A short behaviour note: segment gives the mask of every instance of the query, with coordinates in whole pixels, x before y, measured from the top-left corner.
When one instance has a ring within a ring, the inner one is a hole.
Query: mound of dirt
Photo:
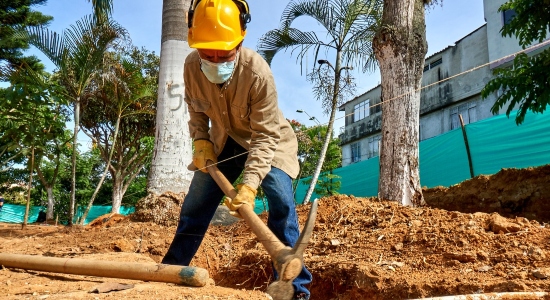
[[[131,216],[133,221],[142,222],[154,222],[166,226],[176,226],[179,219],[179,213],[181,205],[183,202],[185,195],[184,193],[179,193],[167,192],[160,195],[150,194],[139,201],[136,205],[136,213]]]
[[[484,212],[463,212],[432,207],[403,207],[394,202],[381,201],[376,198],[359,198],[341,195],[320,199],[318,213],[313,235],[305,253],[304,262],[315,277],[310,287],[313,299],[359,299],[390,300],[492,292],[521,292],[550,291],[550,225],[546,222],[513,215],[504,216],[489,209]],[[4,299],[34,298],[39,299],[241,299],[266,299],[265,289],[273,279],[269,256],[243,220],[229,225],[211,225],[192,263],[209,271],[212,282],[202,288],[191,288],[168,284],[50,273],[7,268],[0,270],[0,293]],[[159,263],[172,240],[175,226],[162,226],[152,222],[135,222],[128,219],[105,226],[90,225],[81,227],[31,226],[22,231],[19,225],[0,225],[0,252],[62,257],[75,257],[108,260],[122,260],[121,255],[136,255]],[[484,193],[484,203],[493,203],[499,196],[513,195],[513,186],[537,189],[542,196],[544,190],[540,185],[548,185],[549,176],[543,181],[517,175],[474,178],[485,185],[468,181],[449,188],[449,192],[433,191],[446,203],[451,203],[447,196],[453,194],[457,203],[472,196],[461,196],[460,187],[464,187],[463,195],[474,195],[472,186],[477,185],[478,195]],[[134,288],[102,294],[87,293],[103,281],[134,284]],[[300,224],[304,224],[310,206],[298,206]],[[532,169],[533,177],[541,177],[541,171]],[[493,178],[507,181],[502,183],[493,182]],[[261,217],[265,222],[267,215],[262,213]],[[521,195],[533,195],[527,191]],[[513,181],[514,176],[522,181]],[[494,187],[494,194],[488,192]],[[429,199],[437,198],[430,194]],[[507,188],[500,191],[497,187]]]
[[[448,210],[454,210],[467,213],[484,212],[490,213],[496,212],[503,216],[511,218],[518,216],[550,223],[550,164],[541,167],[521,169],[503,169],[491,176],[481,175],[448,188],[444,187],[439,187],[423,190],[423,194],[427,204],[431,207],[435,207]]]
[[[120,214],[116,214],[110,213],[112,214],[106,214],[98,217],[89,223],[88,226],[93,227],[110,227],[121,222],[129,221],[128,217]]]

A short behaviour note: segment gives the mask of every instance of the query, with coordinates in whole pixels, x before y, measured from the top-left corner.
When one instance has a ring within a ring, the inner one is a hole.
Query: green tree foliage
[[[82,98],[83,115],[81,121],[84,131],[92,138],[109,170],[113,183],[113,212],[118,214],[118,207],[126,190],[134,179],[151,159],[153,145],[148,142],[154,140],[155,128],[155,116],[156,100],[155,93],[157,89],[159,58],[155,54],[143,49],[132,48],[128,50],[122,49],[118,52],[110,52],[105,56],[102,69],[93,77],[86,94]]]
[[[295,131],[298,141],[298,156],[300,164],[300,178],[310,177],[314,174],[324,141],[323,138],[327,132],[328,126],[314,126],[309,128],[295,120],[288,120]],[[341,182],[338,180],[340,177],[331,173],[334,169],[341,167],[342,157],[342,152],[339,144],[340,142],[338,138],[332,138],[329,144],[317,183],[315,193],[322,196],[335,195],[340,187]],[[303,184],[311,184],[312,178],[303,182]],[[294,183],[297,184],[298,180]]]
[[[531,56],[525,53],[521,53],[516,56],[510,68],[494,69],[495,77],[487,83],[481,93],[483,98],[489,97],[492,93],[501,90],[502,92],[491,109],[495,115],[503,106],[508,105],[506,113],[508,117],[511,111],[519,104],[519,110],[516,116],[516,123],[521,125],[528,110],[537,113],[543,113],[550,102],[550,49],[546,49],[537,55]],[[534,42],[541,42],[546,39],[550,25],[550,0],[511,0],[501,6],[498,11],[514,10],[516,14],[509,23],[504,25],[501,31],[502,36],[516,36],[524,50]]]
[[[0,114],[4,116],[0,124],[0,153],[10,153],[16,157],[29,158],[30,147],[35,147],[35,155],[38,160],[51,155],[49,142],[64,134],[64,129],[67,118],[63,100],[59,96],[60,88],[53,83],[49,90],[46,81],[36,81],[37,74],[28,69],[20,69],[11,75],[11,84],[8,88],[2,89],[0,96]],[[10,165],[10,161],[3,161],[2,165]],[[14,163],[21,163],[21,160],[15,160]],[[32,72],[33,76],[29,75],[27,71]]]
[[[28,26],[40,26],[47,25],[53,17],[44,15],[37,11],[31,10],[31,7],[44,4],[47,0],[0,0],[0,80],[7,80],[7,76],[16,68],[26,65],[37,71],[43,70],[43,66],[35,56],[24,56],[23,51],[29,48],[29,43],[23,36],[14,34]]]
[[[48,86],[47,80],[43,80],[42,75],[29,68],[20,68],[10,75],[12,85],[4,91],[4,98],[0,105],[0,110],[4,111],[6,119],[4,130],[0,136],[0,152],[12,152],[24,157],[29,175],[27,191],[27,208],[23,224],[25,227],[27,220],[29,207],[31,203],[30,192],[34,183],[33,176],[36,170],[40,171],[39,166],[42,159],[54,158],[58,156],[61,150],[60,145],[65,144],[62,140],[65,136],[64,128],[67,120],[64,107],[65,103],[58,96],[61,90],[58,86],[52,84]]]
[[[59,77],[59,81],[65,90],[65,97],[74,104],[73,114],[74,113],[73,121],[75,125],[73,132],[73,145],[76,145],[80,122],[81,105],[81,98],[84,94],[93,76],[103,61],[105,52],[117,41],[126,37],[126,30],[113,20],[103,20],[99,22],[92,16],[85,16],[61,34],[50,31],[42,27],[32,27],[27,29],[25,36],[29,39],[29,43],[35,46],[47,56],[58,68],[57,73]],[[73,187],[71,191],[71,199],[69,225],[72,225],[76,193],[76,178],[73,178]],[[73,147],[72,164],[73,176],[76,170],[77,147]]]

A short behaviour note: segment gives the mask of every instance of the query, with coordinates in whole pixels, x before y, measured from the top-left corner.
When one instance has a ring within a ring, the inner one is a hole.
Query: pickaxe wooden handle
[[[279,275],[279,279],[268,286],[267,292],[275,300],[287,300],[292,298],[294,293],[292,282],[301,272],[303,265],[303,254],[311,236],[315,221],[318,203],[316,198],[312,203],[306,224],[298,240],[293,248],[284,245],[256,214],[249,205],[242,205],[237,211],[247,223],[269,254]],[[215,165],[212,161],[206,161],[207,169],[209,173],[225,194],[227,197],[234,199],[237,194],[237,192],[232,185]]]

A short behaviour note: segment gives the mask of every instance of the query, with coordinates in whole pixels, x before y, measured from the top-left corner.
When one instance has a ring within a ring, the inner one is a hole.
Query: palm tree
[[[186,168],[191,159],[192,147],[187,123],[189,119],[189,115],[187,111],[187,106],[183,100],[184,91],[183,74],[183,67],[185,59],[192,50],[187,43],[188,27],[186,23],[186,12],[191,0],[163,0],[162,28],[159,79],[157,102],[157,114],[154,153],[147,184],[148,194],[159,195],[169,191],[177,193],[187,192],[191,178],[191,174]]]
[[[382,81],[382,133],[380,159],[379,198],[397,201],[404,205],[421,205],[424,201],[420,184],[419,167],[419,131],[420,89],[425,57],[427,49],[425,26],[425,10],[424,5],[431,1],[421,0],[394,0],[384,2],[383,15],[380,29],[375,38],[373,46],[379,63]]]
[[[269,31],[261,37],[258,43],[258,51],[266,60],[270,64],[276,53],[287,48],[298,50],[298,57],[302,62],[310,47],[315,54],[314,60],[320,64],[319,69],[310,74],[309,78],[316,84],[314,91],[318,100],[322,100],[325,112],[330,113],[327,131],[311,183],[304,199],[304,204],[309,201],[318,179],[332,135],[335,117],[338,106],[344,101],[347,94],[353,92],[352,80],[341,73],[344,71],[348,71],[355,66],[361,66],[363,71],[375,69],[375,62],[371,45],[380,16],[382,5],[380,0],[297,0],[289,2],[283,12],[280,28]],[[302,16],[307,16],[312,18],[326,30],[327,41],[320,40],[314,32],[304,32],[291,27],[293,21]],[[324,50],[325,53],[334,55],[334,65],[325,59],[318,59],[320,50]],[[325,85],[327,78],[333,78],[329,85]]]
[[[74,105],[74,120],[72,164],[72,180],[69,215],[69,225],[72,225],[74,215],[76,180],[77,136],[79,131],[80,115],[80,101],[95,71],[102,61],[104,53],[115,40],[125,35],[124,29],[111,19],[99,24],[92,16],[86,16],[60,34],[50,31],[46,28],[40,27],[29,28],[27,32],[29,43],[35,46],[53,62],[57,68],[60,83],[64,87],[65,95]]]
[[[113,0],[88,0],[88,2],[92,2],[94,12],[94,16],[97,23],[102,23],[108,20],[110,16],[113,9]]]

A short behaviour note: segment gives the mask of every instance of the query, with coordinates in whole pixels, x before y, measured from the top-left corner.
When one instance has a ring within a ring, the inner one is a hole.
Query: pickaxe
[[[303,253],[309,241],[313,229],[317,211],[318,203],[316,198],[312,203],[306,223],[294,247],[292,248],[285,246],[263,222],[255,213],[250,205],[242,205],[237,211],[247,223],[267,251],[272,260],[279,277],[278,279],[269,285],[266,292],[275,300],[290,300],[294,294],[294,289],[291,282],[300,274],[303,266]],[[227,197],[234,199],[237,194],[237,192],[232,185],[210,159],[206,165],[209,173],[220,187]]]

